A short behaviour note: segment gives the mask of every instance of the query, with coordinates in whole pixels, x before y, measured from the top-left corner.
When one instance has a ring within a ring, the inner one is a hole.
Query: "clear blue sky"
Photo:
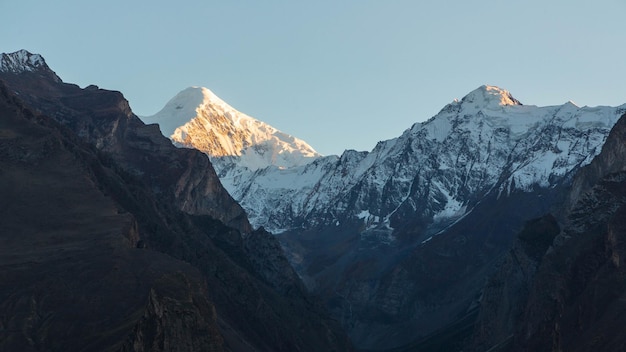
[[[522,103],[536,105],[556,105],[571,100],[580,105],[618,105],[626,102],[626,0],[478,1],[365,1],[170,1],[0,0],[0,52],[11,52],[22,48],[41,54],[64,81],[122,91],[138,116],[154,114],[181,89],[194,85],[207,87],[235,108],[306,141],[323,154],[339,154],[345,149],[371,150],[377,141],[395,137],[415,122],[424,121],[438,112],[444,105],[483,84],[496,85],[508,90]]]

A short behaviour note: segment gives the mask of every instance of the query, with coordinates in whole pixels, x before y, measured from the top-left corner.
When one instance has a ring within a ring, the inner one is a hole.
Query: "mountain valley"
[[[235,109],[204,87],[189,87],[175,96],[156,115],[137,117],[122,94],[92,85],[82,88],[62,81],[41,56],[24,50],[0,56],[0,330],[0,350],[231,351],[619,351],[626,348],[621,328],[626,311],[624,285],[626,177],[626,106],[580,107],[571,102],[554,106],[524,105],[501,87],[484,85],[453,101],[428,120],[413,124],[396,138],[380,141],[372,151],[347,150],[340,155],[323,156],[305,142]]]

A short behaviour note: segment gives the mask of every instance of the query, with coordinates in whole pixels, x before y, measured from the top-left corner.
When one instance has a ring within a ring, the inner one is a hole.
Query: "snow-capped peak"
[[[299,139],[282,132],[267,124],[253,118],[234,109],[208,89],[203,87],[191,87],[182,91],[169,101],[161,111],[154,115],[142,118],[145,123],[158,123],[163,134],[171,139],[178,146],[195,148],[202,151],[212,158],[215,165],[218,158],[238,157],[237,165],[253,170],[270,166],[289,167],[307,164],[321,155],[305,142]]]
[[[478,108],[486,108],[499,106],[518,105],[522,105],[519,101],[512,96],[508,91],[495,86],[482,85],[465,96],[459,103],[473,104]]]
[[[0,71],[5,72],[19,73],[27,71],[34,71],[41,68],[47,68],[45,61],[41,55],[31,53],[23,49],[12,53],[3,53],[0,62]]]
[[[365,232],[387,241],[395,226],[409,219],[419,218],[432,223],[425,233],[433,234],[469,213],[476,202],[489,194],[498,197],[517,192],[529,192],[539,188],[549,189],[565,181],[577,167],[588,164],[599,151],[607,134],[626,106],[616,107],[579,108],[572,103],[542,107],[522,105],[505,90],[491,86],[482,86],[468,94],[461,100],[448,105],[428,121],[415,124],[398,137],[380,142],[371,152],[355,153],[346,152],[340,159],[325,157],[302,167],[283,170],[269,169],[245,175],[232,170],[219,176],[227,189],[248,213],[253,226],[262,226],[274,232],[323,224],[335,224],[358,219],[363,221]]]
[[[154,115],[141,118],[146,123],[158,123],[163,136],[169,137],[173,135],[175,130],[193,119],[197,114],[197,109],[202,106],[205,100],[205,90],[209,91],[208,89],[200,87],[190,87],[180,92],[166,103],[162,109]]]

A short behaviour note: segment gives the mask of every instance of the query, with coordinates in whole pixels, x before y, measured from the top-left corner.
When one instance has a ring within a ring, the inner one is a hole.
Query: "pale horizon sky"
[[[322,154],[340,154],[344,149],[371,150],[378,141],[397,137],[414,123],[427,120],[455,98],[460,98],[482,84],[496,85],[509,91],[524,104],[543,106],[563,104],[570,99],[580,106],[619,105],[626,103],[626,32],[622,25],[626,4],[624,0],[572,1],[526,1],[519,4],[501,1],[368,1],[364,0],[300,2],[292,1],[103,1],[64,0],[56,1],[0,1],[0,53],[24,49],[43,55],[49,65],[64,81],[84,86],[95,84],[102,88],[122,91],[136,115],[152,115],[178,92],[190,86],[205,86],[235,108],[305,141]]]

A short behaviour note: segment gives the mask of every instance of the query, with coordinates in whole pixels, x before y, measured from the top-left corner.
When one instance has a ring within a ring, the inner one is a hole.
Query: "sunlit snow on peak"
[[[486,108],[496,106],[523,105],[519,101],[512,96],[508,91],[495,86],[483,85],[466,95],[460,102],[462,104],[474,104],[476,108]]]
[[[208,89],[203,87],[191,87],[182,91],[169,101],[161,111],[154,115],[142,118],[145,123],[158,123],[163,134],[168,137],[178,146],[194,148],[203,151],[212,159],[217,169],[222,163],[218,162],[218,158],[239,157],[238,165],[254,170],[270,166],[286,168],[306,164],[322,156],[305,142],[236,110],[221,99]]]

